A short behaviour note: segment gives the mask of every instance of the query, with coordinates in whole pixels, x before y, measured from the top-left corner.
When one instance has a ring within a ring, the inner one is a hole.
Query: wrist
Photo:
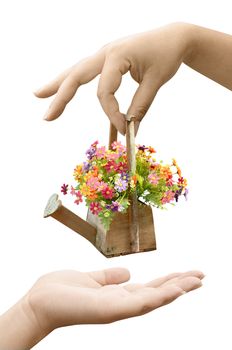
[[[23,350],[30,349],[42,339],[49,333],[42,329],[37,318],[32,306],[30,302],[30,296],[29,294],[25,296],[16,304],[4,314],[0,318],[0,349],[15,350]]]
[[[189,23],[181,22],[180,22],[172,24],[176,27],[176,30],[178,34],[179,39],[182,45],[182,62],[190,61],[194,55],[196,51],[197,43],[197,26]]]
[[[199,40],[199,35],[200,35],[199,31],[199,27],[195,25],[186,23],[179,23],[180,27],[183,32],[183,36],[185,44],[185,46],[183,54],[183,61],[184,63],[189,65],[194,59],[195,56],[197,52],[197,48]]]

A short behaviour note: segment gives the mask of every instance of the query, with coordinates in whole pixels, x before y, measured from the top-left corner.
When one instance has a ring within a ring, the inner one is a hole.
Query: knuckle
[[[118,55],[121,51],[122,47],[122,44],[120,43],[111,43],[107,45],[106,50],[106,54],[110,56],[114,56]]]
[[[99,88],[97,91],[97,96],[100,101],[103,101],[104,100],[106,96],[106,92],[103,90]]]
[[[145,104],[140,104],[142,105],[137,106],[135,115],[139,117],[137,118],[141,118],[144,117],[148,110],[149,106]]]

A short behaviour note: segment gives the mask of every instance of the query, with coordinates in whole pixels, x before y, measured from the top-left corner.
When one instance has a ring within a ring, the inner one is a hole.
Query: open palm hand
[[[54,272],[41,277],[32,288],[29,293],[29,300],[40,326],[50,330],[59,327],[77,324],[85,324],[108,323],[127,318],[141,315],[167,304],[173,301],[183,294],[201,286],[201,279],[205,276],[199,271],[191,271],[184,273],[176,273],[156,279],[144,284],[120,284],[128,281],[130,277],[129,270],[121,268],[114,268],[105,270],[85,273],[74,271],[64,271]]]

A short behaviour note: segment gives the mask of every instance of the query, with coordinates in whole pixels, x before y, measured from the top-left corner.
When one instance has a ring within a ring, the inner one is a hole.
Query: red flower
[[[168,175],[168,177],[166,179],[166,185],[169,186],[173,186],[173,176],[172,175]]]
[[[90,208],[91,212],[95,215],[98,215],[99,213],[100,211],[101,213],[102,209],[99,203],[95,202],[91,202],[90,204]]]
[[[112,199],[114,195],[114,190],[111,188],[107,186],[107,187],[104,188],[101,193],[102,193],[103,197],[106,199]]]
[[[106,171],[108,172],[112,172],[117,170],[117,164],[113,161],[109,161],[105,166]]]
[[[126,163],[124,162],[119,162],[117,165],[117,169],[116,170],[120,173],[122,173],[127,172],[128,168]]]
[[[65,196],[67,194],[68,188],[68,184],[63,184],[61,187],[61,191]]]

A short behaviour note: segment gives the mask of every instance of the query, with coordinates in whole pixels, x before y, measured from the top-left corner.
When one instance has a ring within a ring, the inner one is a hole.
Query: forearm
[[[191,49],[188,54],[184,59],[184,63],[193,69],[218,83],[231,90],[232,90],[232,35],[227,34],[219,32],[209,29],[198,26],[193,25],[189,25],[188,32],[190,45]]]
[[[4,314],[0,318],[0,350],[25,350],[30,349],[37,343],[47,335],[40,327],[36,318],[28,302],[27,297],[24,297],[16,304]]]

